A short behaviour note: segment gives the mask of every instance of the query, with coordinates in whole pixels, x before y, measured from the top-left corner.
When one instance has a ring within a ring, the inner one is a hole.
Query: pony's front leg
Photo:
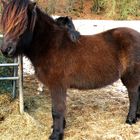
[[[66,102],[65,104],[66,100],[66,90],[62,88],[54,88],[56,89],[51,89],[52,106],[52,112],[53,124],[52,128],[53,126],[53,130],[52,133],[50,137],[50,140],[63,140],[64,131],[65,123],[65,118]]]

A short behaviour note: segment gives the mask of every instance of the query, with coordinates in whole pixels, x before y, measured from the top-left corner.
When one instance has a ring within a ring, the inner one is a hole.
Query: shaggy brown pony
[[[8,57],[15,57],[18,55],[23,54],[27,56],[31,61],[34,67],[35,67],[36,75],[41,82],[49,88],[51,95],[52,103],[53,130],[50,139],[53,140],[62,140],[63,138],[65,123],[66,97],[66,92],[68,88],[89,89],[101,88],[109,84],[111,84],[120,78],[125,86],[127,87],[130,102],[129,111],[126,122],[130,124],[136,123],[137,119],[140,115],[140,101],[139,97],[140,91],[140,33],[132,29],[128,28],[117,28],[100,33],[95,35],[87,36],[80,35],[79,40],[75,43],[72,42],[69,36],[68,30],[66,28],[58,26],[54,20],[37,6],[33,3],[28,0],[11,0],[10,2],[4,5],[4,10],[2,16],[2,23],[4,35],[3,43],[1,47],[1,50],[4,55]]]

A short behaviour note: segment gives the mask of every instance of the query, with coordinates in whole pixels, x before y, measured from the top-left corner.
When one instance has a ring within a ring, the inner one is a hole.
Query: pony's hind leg
[[[139,87],[139,91],[138,89],[139,95],[138,103],[137,110],[136,117],[140,119],[140,85]]]
[[[126,123],[131,124],[129,125],[136,123],[137,119],[137,115],[136,117],[138,102],[139,94],[137,90],[135,89],[131,89],[133,90],[128,90],[129,102],[130,102],[128,115],[126,121]]]
[[[50,137],[50,140],[63,140],[64,130],[66,121],[65,123],[65,117],[66,103],[65,105],[66,99],[66,90],[61,87],[57,88],[51,89],[52,107],[52,113],[53,123],[52,127],[53,129],[52,133]]]
[[[122,82],[126,87],[128,91],[129,102],[130,102],[128,115],[126,121],[126,123],[131,124],[136,123],[137,119],[136,113],[137,113],[139,98],[139,84],[140,78],[139,74],[135,71],[133,74],[133,72],[129,72],[126,74],[121,78]]]

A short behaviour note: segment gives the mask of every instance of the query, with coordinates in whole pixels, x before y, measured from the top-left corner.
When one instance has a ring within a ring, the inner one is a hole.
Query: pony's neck
[[[54,29],[58,27],[53,19],[46,13],[42,11],[37,7],[37,18],[34,31],[34,37],[38,37],[39,36],[41,38],[45,37],[45,42],[46,40],[50,35],[51,37]],[[46,36],[43,36],[44,35]]]
[[[43,55],[47,55],[47,53],[53,46],[53,49],[59,45],[61,45],[61,42],[65,31],[62,30],[50,16],[43,12],[37,7],[36,11],[37,13],[37,19],[35,25],[35,27],[33,33],[33,38],[31,44],[27,50],[26,49],[25,55],[31,59],[31,61],[37,60]],[[55,40],[57,42],[57,46],[55,44],[54,46],[52,42]],[[55,36],[59,36],[59,38],[57,37]],[[38,59],[36,59],[37,57]]]

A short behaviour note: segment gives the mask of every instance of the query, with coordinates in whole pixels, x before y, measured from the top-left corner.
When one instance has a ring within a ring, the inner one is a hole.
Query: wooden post
[[[23,114],[24,112],[24,107],[23,94],[23,60],[21,55],[18,57],[19,67],[18,73],[19,77],[19,103],[20,113]]]
[[[15,98],[16,96],[16,88],[17,80],[13,80],[13,86],[12,97]],[[18,66],[14,66],[14,72],[13,77],[16,77],[17,75]],[[18,61],[17,58],[14,58],[14,64],[19,62],[16,61]],[[19,64],[18,63],[18,65],[19,65]]]

